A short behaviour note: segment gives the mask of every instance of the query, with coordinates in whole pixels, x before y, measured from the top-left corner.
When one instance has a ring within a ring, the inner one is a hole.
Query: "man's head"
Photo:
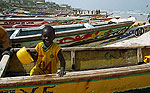
[[[45,46],[48,47],[50,44],[51,46],[51,44],[53,41],[55,37],[55,31],[53,27],[49,26],[45,26],[42,32],[42,41],[43,41]]]

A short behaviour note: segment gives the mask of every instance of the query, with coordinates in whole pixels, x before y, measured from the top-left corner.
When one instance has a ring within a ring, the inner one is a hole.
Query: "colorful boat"
[[[133,24],[124,34],[115,36],[116,37],[109,38],[102,41],[101,41],[90,43],[90,46],[89,44],[79,45],[82,47],[83,46],[98,47],[104,46],[118,42],[129,39],[138,37],[145,33],[150,31],[150,24],[140,23],[135,23],[137,24]]]
[[[73,16],[69,17],[55,17],[47,18],[49,17],[45,18],[38,17],[24,18],[19,18],[21,17],[17,18],[1,18],[0,21],[0,25],[1,25],[5,28],[9,26],[10,27],[13,25],[19,25],[17,24],[22,25],[41,25],[45,24],[54,25],[58,25],[73,24],[77,24],[88,23],[88,22],[92,23],[103,22],[108,21],[112,19],[117,19],[120,17],[111,17],[103,18],[98,16],[92,17],[78,17]]]
[[[60,23],[60,22],[65,24],[65,22],[70,22],[71,20],[71,22],[79,17],[54,17],[52,18],[1,18],[0,21],[0,25],[11,25],[20,24],[24,25],[31,24],[29,25],[37,24],[35,25],[48,24],[52,24],[53,22]]]
[[[30,76],[28,72],[30,71],[34,64],[35,63],[30,63],[26,65],[22,65],[18,60],[15,54],[15,52],[19,50],[19,49],[14,48],[14,54],[11,58],[10,60],[4,76],[0,78],[0,92],[3,93],[7,92],[8,93],[15,93],[19,92],[30,93],[65,93],[91,93],[89,92],[97,93],[101,93],[124,92],[134,92],[134,93],[143,89],[147,90],[150,86],[150,64],[143,64],[139,65],[139,63],[143,61],[143,57],[147,55],[150,55],[150,47],[142,46],[144,47],[105,47],[107,48],[101,47],[98,48],[94,47],[90,47],[84,48],[86,47],[63,48],[63,52],[66,62],[66,66],[67,72],[65,76],[64,77],[60,77],[55,74],[50,74]],[[31,52],[31,53],[35,51],[36,50],[32,48],[28,48]],[[0,62],[3,63],[4,59]]]
[[[116,23],[112,22],[108,22],[107,24],[102,24],[101,22],[98,24],[92,24],[92,25],[87,23],[83,24],[75,24],[69,25],[53,26],[56,30],[56,37],[54,41],[55,42],[61,46],[64,47],[75,46],[79,45],[88,44],[92,42],[94,42],[102,40],[106,40],[106,39],[114,37],[119,35],[123,35],[134,22],[133,20],[127,20],[125,21]],[[43,28],[43,26],[42,26],[38,28],[29,28],[15,29],[17,28],[9,29],[12,30],[14,29],[16,31],[10,31],[7,28],[7,30],[10,35],[11,40],[12,40],[14,48],[15,47],[20,47],[24,46],[29,47],[35,47],[36,44],[41,41],[41,32]],[[117,19],[120,20],[122,19]]]

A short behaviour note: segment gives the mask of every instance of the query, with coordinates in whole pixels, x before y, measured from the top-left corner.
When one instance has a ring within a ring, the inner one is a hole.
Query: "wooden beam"
[[[72,69],[75,69],[75,51],[71,51],[71,59]]]
[[[11,77],[1,78],[0,81],[0,88],[3,85],[12,86],[12,84],[15,84],[15,86],[23,83],[26,84],[31,82],[35,83],[33,82],[46,82],[47,84],[47,81],[51,81],[53,84],[54,82],[58,83],[58,82],[66,80],[71,81],[74,79],[80,80],[78,79],[85,80],[86,80],[91,77],[98,77],[102,79],[105,78],[115,76],[115,77],[120,76],[133,75],[143,73],[149,72],[150,70],[150,64],[142,64],[144,65],[139,65],[123,67],[115,68],[104,69],[90,70],[83,71],[71,72],[67,72],[67,74],[62,77],[57,76],[59,75],[53,74],[38,75],[30,76],[25,76]]]
[[[4,55],[1,60],[0,63],[0,77],[3,77],[7,68],[9,61],[10,55]]]
[[[137,57],[138,63],[143,61],[142,52],[142,48],[137,48]]]

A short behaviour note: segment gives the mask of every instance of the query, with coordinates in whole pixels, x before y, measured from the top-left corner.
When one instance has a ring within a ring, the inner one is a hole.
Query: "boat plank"
[[[86,80],[89,78],[96,77],[103,78],[105,78],[112,77],[114,74],[116,78],[116,74],[118,76],[122,76],[135,74],[149,72],[150,70],[150,64],[142,64],[144,65],[140,65],[130,66],[117,68],[103,69],[93,70],[81,71],[71,72],[67,72],[67,73],[64,77],[60,77],[56,74],[50,74],[40,75],[28,76],[24,76],[12,77],[0,78],[0,85],[6,84],[21,83],[33,82],[38,81],[42,82],[43,81],[53,81],[57,82],[69,80],[70,82],[70,80],[82,78],[82,79]],[[84,78],[87,77],[88,77],[88,78]]]
[[[10,56],[8,55],[4,55],[1,60],[0,63],[0,77],[3,77],[7,68],[9,61]]]

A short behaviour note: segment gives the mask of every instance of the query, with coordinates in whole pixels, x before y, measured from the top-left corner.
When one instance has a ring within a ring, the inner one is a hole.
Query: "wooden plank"
[[[142,62],[143,60],[143,58],[142,55],[143,57],[142,52],[142,48],[137,48],[137,56],[138,62]]]
[[[71,51],[71,59],[72,69],[75,69],[75,51]]]
[[[10,55],[4,55],[1,60],[0,63],[0,77],[3,77],[7,68],[7,66],[9,62]]]
[[[66,80],[70,81],[68,80],[83,78],[83,80],[86,80],[91,77],[97,77],[97,76],[101,78],[105,78],[111,76],[109,77],[116,76],[133,75],[135,74],[149,72],[150,70],[150,64],[142,64],[144,65],[139,65],[131,66],[116,68],[103,69],[91,70],[83,71],[71,72],[67,72],[65,76],[64,74],[64,77],[60,77],[56,74],[48,74],[42,75],[26,76],[11,77],[1,78],[0,81],[0,85],[9,84],[7,85],[18,83],[18,84],[21,83],[34,82],[37,81],[35,82],[43,81],[41,82],[48,81],[52,81],[57,82]]]
[[[136,46],[132,47],[67,47],[63,48],[63,51],[80,51],[89,50],[87,51],[91,50],[95,50],[99,51],[104,50],[123,50],[128,49],[128,50],[132,49],[143,48],[145,47],[139,46]]]
[[[123,50],[128,49],[128,50],[132,49],[130,50],[140,48],[145,48],[140,46],[136,46],[134,47],[66,47],[61,49],[64,51],[83,51],[88,50],[86,51],[93,50],[93,51],[96,50],[94,51],[108,50]],[[35,49],[33,48],[26,48],[33,52],[35,52]],[[20,49],[22,48],[14,48],[14,52],[16,52]]]

